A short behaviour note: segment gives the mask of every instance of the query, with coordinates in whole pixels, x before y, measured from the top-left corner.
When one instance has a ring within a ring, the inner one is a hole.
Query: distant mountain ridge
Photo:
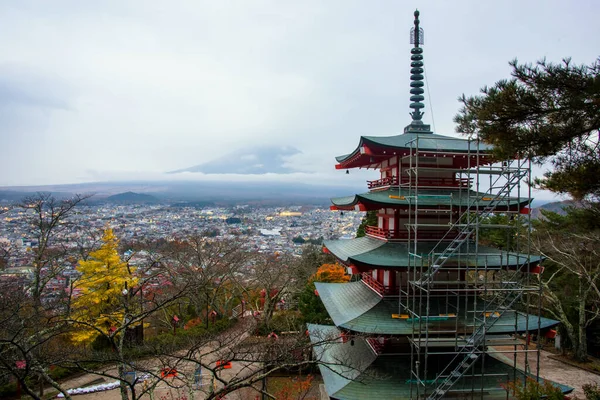
[[[155,204],[160,202],[160,200],[152,195],[132,192],[126,192],[110,196],[105,199],[105,203],[122,204]]]
[[[211,174],[222,174],[227,173],[247,175],[248,174],[265,174],[270,173],[283,174],[287,174],[300,171],[290,167],[287,162],[290,157],[302,153],[297,149],[291,146],[262,145],[258,146],[248,147],[226,154],[216,159],[187,168],[166,172],[169,174],[176,174],[184,172]]]
[[[8,187],[0,187],[0,203],[12,203],[40,192],[53,194],[57,199],[69,198],[76,194],[93,194],[87,203],[101,203],[113,196],[130,192],[136,195],[148,195],[158,202],[176,204],[194,203],[195,207],[201,204],[225,205],[244,204],[271,205],[313,205],[330,206],[330,198],[346,196],[352,193],[359,193],[364,192],[364,185],[332,185],[305,183],[264,181],[260,182],[252,181],[243,182],[237,181],[189,181],[140,181],[118,182],[98,182],[64,185],[59,185]],[[139,197],[142,201],[150,200]]]
[[[537,219],[542,218],[542,210],[553,212],[557,213],[561,215],[566,215],[567,213],[566,208],[571,207],[582,207],[583,205],[582,203],[577,201],[571,200],[563,200],[565,201],[552,202],[546,203],[540,206],[532,209],[532,218]]]

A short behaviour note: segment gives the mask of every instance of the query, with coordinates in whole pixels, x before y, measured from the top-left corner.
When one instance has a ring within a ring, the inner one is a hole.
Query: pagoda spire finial
[[[423,49],[419,46],[424,44],[424,30],[419,26],[420,22],[419,17],[420,13],[417,9],[414,13],[414,26],[410,32],[410,43],[414,45],[411,51],[411,70],[410,85],[411,87],[410,108],[414,110],[410,114],[412,118],[411,124],[405,128],[405,132],[425,132],[430,133],[430,126],[423,124],[422,119],[424,113],[421,110],[425,107],[422,102],[424,99],[423,92],[424,80],[423,57]]]

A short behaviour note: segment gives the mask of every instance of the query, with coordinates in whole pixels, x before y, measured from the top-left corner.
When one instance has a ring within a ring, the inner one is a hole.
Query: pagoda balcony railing
[[[366,339],[367,343],[373,352],[378,355],[382,354],[384,351],[385,346],[385,342],[380,341],[380,338],[372,337],[370,337]]]
[[[470,187],[473,179],[471,178],[448,178],[424,177],[410,181],[406,178],[402,178],[399,182],[398,177],[391,176],[367,182],[369,189],[375,189],[390,186],[406,186],[415,185],[419,187],[446,188],[465,188]]]
[[[385,294],[385,289],[384,285],[379,282],[375,279],[374,279],[370,273],[366,272],[365,271],[362,275],[362,282],[368,286],[383,297]]]
[[[391,176],[388,177],[371,181],[367,181],[368,187],[370,189],[388,186],[398,185],[398,181],[397,177]]]
[[[409,234],[408,230],[385,229],[374,226],[365,226],[365,232],[366,236],[387,241],[405,241],[409,239]],[[438,229],[434,230],[430,229],[420,229],[417,234],[417,238],[421,241],[438,241],[445,236],[450,237],[447,235],[448,229]]]
[[[466,188],[470,186],[474,178],[450,178],[428,177],[421,177],[417,179],[413,178],[412,182],[407,179],[402,179],[399,186],[416,186],[422,188],[422,187],[443,188],[459,188],[461,187]]]
[[[398,239],[404,239],[408,238],[408,232],[406,231],[400,232],[396,230],[392,229],[385,229],[374,226],[365,226],[365,234],[372,237],[389,240]]]
[[[405,230],[386,229],[373,226],[365,226],[365,234],[370,237],[387,241],[405,241],[409,239],[409,232]],[[424,231],[419,232],[417,236],[420,240],[429,241],[436,241],[440,239],[447,233],[447,228],[446,230],[430,231]]]
[[[400,292],[398,287],[387,286],[378,281],[372,277],[371,273],[367,272],[362,272],[362,282],[383,297],[383,296],[398,295]]]

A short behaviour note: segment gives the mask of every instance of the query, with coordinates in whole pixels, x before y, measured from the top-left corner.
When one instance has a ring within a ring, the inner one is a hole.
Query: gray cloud
[[[154,175],[200,163],[222,163],[222,156],[232,152],[248,156],[244,149],[268,145],[297,148],[301,153],[286,155],[281,159],[237,160],[245,166],[291,178],[295,170],[336,177],[334,156],[351,152],[361,135],[390,135],[399,133],[408,122],[410,46],[407,40],[415,6],[407,2],[347,0],[289,2],[274,0],[193,2],[135,1],[78,2],[58,0],[52,2],[27,0],[0,3],[2,58],[0,62],[0,142],[4,151],[0,161],[0,186],[76,182],[95,177]],[[419,1],[422,24],[426,32],[425,59],[427,84],[425,120],[443,134],[453,134],[452,118],[458,108],[457,98],[461,93],[474,94],[483,86],[509,76],[508,60],[534,61],[545,56],[553,62],[570,55],[575,63],[593,62],[600,47],[600,27],[595,20],[600,10],[600,2],[585,0],[572,3],[561,0],[485,2],[469,0],[447,2]]]
[[[174,171],[170,173],[193,172],[207,174],[231,174],[252,175],[273,173],[276,174],[288,174],[296,172],[304,172],[287,166],[286,164],[289,157],[301,153],[298,149],[288,146],[257,146],[230,153],[216,159],[191,167]]]
[[[67,104],[63,99],[48,97],[30,87],[23,87],[15,84],[10,80],[3,76],[0,76],[0,110],[5,110],[14,107],[26,107],[48,109],[67,109]]]
[[[10,64],[0,65],[0,132],[6,132],[12,128],[34,124],[40,117],[47,116],[54,111],[60,110],[64,111],[69,109],[68,102],[69,92],[64,82],[55,77],[47,76],[37,70],[32,70],[26,67]]]

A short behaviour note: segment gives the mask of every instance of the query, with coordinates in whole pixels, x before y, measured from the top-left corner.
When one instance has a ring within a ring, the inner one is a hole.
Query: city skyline
[[[46,3],[33,1],[2,5],[4,61],[0,64],[0,109],[3,150],[0,185],[11,186],[79,183],[93,181],[183,179],[340,183],[342,173],[331,168],[333,157],[348,152],[347,141],[357,142],[361,135],[395,135],[409,123],[409,37],[407,28],[416,5],[420,9],[425,33],[424,58],[426,71],[425,120],[439,133],[453,136],[459,94],[474,94],[483,86],[510,76],[509,59],[532,63],[544,57],[553,63],[570,56],[576,64],[588,64],[596,60],[600,31],[594,20],[600,6],[592,1],[510,2],[487,4],[469,1],[409,4],[348,2],[306,3],[259,2],[179,3],[169,9],[160,2],[113,2],[99,4],[63,2]],[[170,172],[218,161],[226,164],[229,154],[232,163],[246,162],[257,173],[190,172],[166,175]],[[353,172],[343,182],[353,183],[367,179],[373,172]]]

